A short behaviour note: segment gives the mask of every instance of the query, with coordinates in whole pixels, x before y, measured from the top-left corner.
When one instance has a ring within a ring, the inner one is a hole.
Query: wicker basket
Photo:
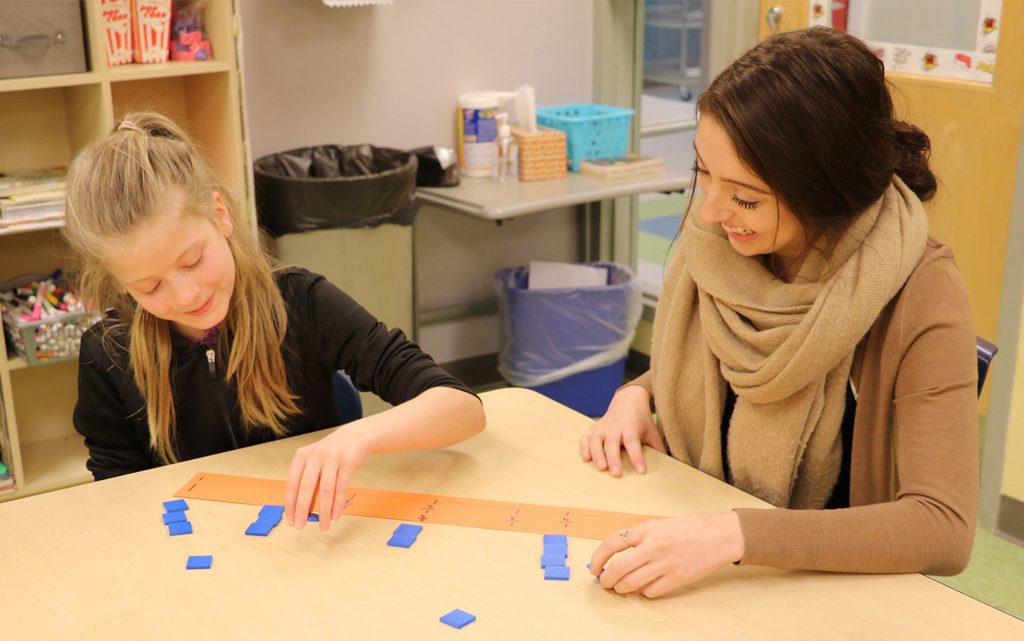
[[[540,126],[535,134],[513,127],[510,132],[515,138],[519,148],[519,180],[528,181],[563,178],[567,175],[567,145],[565,132]]]

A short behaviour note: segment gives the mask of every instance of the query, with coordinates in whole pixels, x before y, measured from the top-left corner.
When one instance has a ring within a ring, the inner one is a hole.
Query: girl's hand
[[[285,514],[289,524],[302,530],[319,487],[320,530],[325,531],[341,516],[348,482],[354,471],[362,465],[370,454],[416,449],[430,449],[454,444],[480,432],[484,428],[485,418],[481,402],[472,394],[453,388],[437,387],[426,390],[413,399],[380,413],[369,416],[341,427],[319,441],[297,450],[290,467],[285,499]]]
[[[331,524],[339,518],[344,505],[345,493],[351,474],[364,463],[369,453],[368,441],[358,421],[339,428],[319,441],[298,449],[292,461],[286,486],[285,513],[288,523],[300,529],[304,529],[316,491],[319,487],[319,526],[322,531],[328,530]]]
[[[579,454],[583,461],[591,461],[598,470],[608,470],[615,478],[622,475],[621,449],[625,448],[633,469],[642,474],[647,470],[642,445],[648,445],[660,452],[667,453],[665,442],[654,423],[650,408],[650,395],[643,387],[629,386],[618,391],[613,398],[608,410],[602,418],[582,436],[579,442]]]
[[[697,581],[709,575],[722,566],[741,560],[744,552],[744,543],[738,515],[731,511],[727,513],[695,515],[678,518],[650,520],[607,537],[594,552],[591,559],[591,573],[599,577],[602,586],[622,594],[637,591],[648,598],[655,598],[677,588]]]

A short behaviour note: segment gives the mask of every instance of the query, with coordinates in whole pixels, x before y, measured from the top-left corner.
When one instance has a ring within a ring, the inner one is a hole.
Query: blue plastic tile
[[[396,528],[393,534],[397,536],[411,536],[414,538],[422,531],[423,527],[419,525],[407,524],[402,523]]]
[[[189,510],[187,502],[183,499],[174,500],[163,502],[163,505],[165,512],[171,512]]]
[[[177,511],[162,514],[163,521],[165,525],[169,525],[170,523],[187,521],[187,515],[182,511]]]
[[[565,566],[552,566],[545,567],[545,580],[568,580],[570,575],[570,569]]]
[[[256,523],[261,523],[265,524],[271,528],[276,526],[281,522],[281,518],[274,515],[259,516],[255,522]]]
[[[168,524],[169,534],[172,536],[188,534],[193,533],[192,524],[186,520],[186,521],[173,522]]]
[[[212,565],[212,555],[195,555],[193,556],[189,556],[187,562],[186,569],[209,569]]]
[[[319,522],[319,515],[315,513],[310,513],[307,518],[307,522]]]
[[[265,505],[261,507],[258,519],[265,519],[269,520],[271,516],[275,519],[280,520],[285,511],[285,506],[281,505]]]
[[[545,545],[543,553],[545,556],[552,555],[560,555],[564,557],[568,556],[567,548],[563,546],[555,545]]]
[[[416,542],[416,536],[401,536],[395,533],[388,541],[387,546],[409,548]]]
[[[540,562],[542,569],[551,566],[565,566],[566,557],[562,555],[557,554],[555,555],[542,555]]]
[[[567,535],[561,534],[545,534],[543,536],[544,546],[555,545],[559,545],[566,548],[568,544]]]
[[[476,616],[464,611],[460,609],[455,609],[439,618],[441,622],[458,629],[460,629],[472,622],[476,620]]]
[[[255,536],[268,536],[274,525],[265,521],[260,521],[258,520],[249,525],[245,532],[246,535]]]

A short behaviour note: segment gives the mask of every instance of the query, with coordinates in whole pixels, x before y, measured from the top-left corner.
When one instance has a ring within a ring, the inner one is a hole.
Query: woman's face
[[[157,212],[130,234],[118,248],[105,256],[105,265],[115,278],[145,310],[157,317],[171,322],[179,333],[196,338],[202,338],[207,331],[221,323],[227,315],[235,281],[235,264],[227,239],[233,231],[230,215],[219,193],[213,192],[214,217],[189,214],[181,205],[180,193],[172,190],[174,196],[163,210]]]
[[[796,274],[804,245],[804,234],[802,226],[789,208],[775,196],[762,180],[748,169],[738,157],[731,141],[722,126],[711,116],[703,116],[700,120],[695,138],[697,185],[706,198],[700,212],[702,220],[710,224],[719,224],[727,234],[732,247],[743,256],[775,254],[783,266],[780,276],[788,281]]]

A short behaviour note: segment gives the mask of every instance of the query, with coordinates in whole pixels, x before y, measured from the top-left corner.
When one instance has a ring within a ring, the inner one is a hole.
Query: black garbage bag
[[[254,162],[255,193],[259,224],[274,236],[318,229],[375,227],[386,223],[409,225],[413,221],[417,166],[415,154],[404,151],[363,144],[351,146],[324,145],[290,150],[261,157]]]

